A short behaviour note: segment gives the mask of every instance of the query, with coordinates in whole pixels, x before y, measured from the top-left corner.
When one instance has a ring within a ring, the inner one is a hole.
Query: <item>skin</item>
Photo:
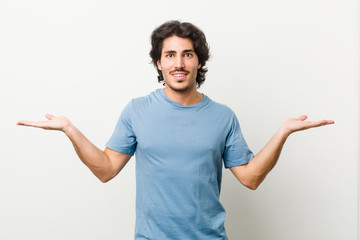
[[[157,63],[158,69],[162,71],[165,83],[164,92],[169,98],[183,105],[193,105],[201,101],[203,97],[196,89],[196,79],[197,71],[201,66],[199,63],[198,58],[194,50],[192,41],[190,39],[182,38],[176,36],[172,36],[165,39],[164,38],[162,51],[160,60]]]
[[[194,51],[192,42],[188,39],[172,36],[164,40],[161,58],[157,64],[158,68],[162,71],[164,77],[165,85],[164,92],[170,99],[180,104],[187,105],[193,105],[201,101],[203,95],[196,90],[196,77],[197,71],[201,66]],[[46,114],[47,121],[19,121],[16,125],[28,126],[50,130],[58,130],[64,132],[68,137],[72,143],[79,157],[88,168],[103,182],[107,182],[116,176],[123,168],[130,159],[132,155],[117,152],[107,148],[101,150],[95,146],[72,124],[68,118],[61,116],[57,117],[50,114]],[[333,124],[333,120],[307,121],[307,116],[305,115],[296,118],[291,118],[285,121],[274,135],[261,151],[260,150],[248,164],[229,168],[235,177],[245,186],[254,190],[258,187],[277,162],[284,144],[289,135],[295,132],[317,127]]]

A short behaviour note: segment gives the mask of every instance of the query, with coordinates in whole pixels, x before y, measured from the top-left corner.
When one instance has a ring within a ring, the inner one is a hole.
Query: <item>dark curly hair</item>
[[[194,46],[194,50],[197,56],[198,56],[199,64],[201,64],[201,68],[197,72],[196,81],[198,89],[205,80],[205,75],[208,70],[205,66],[206,62],[210,58],[209,47],[204,34],[199,28],[192,24],[187,22],[173,21],[168,21],[158,27],[152,32],[151,37],[151,44],[152,48],[149,54],[152,59],[151,63],[152,62],[157,70],[159,75],[157,80],[160,82],[164,81],[162,73],[157,67],[157,63],[161,58],[161,53],[164,39],[169,38],[167,37],[175,36],[183,38],[187,38],[191,40]]]

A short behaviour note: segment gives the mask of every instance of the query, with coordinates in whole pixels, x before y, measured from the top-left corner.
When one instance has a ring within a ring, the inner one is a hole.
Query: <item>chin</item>
[[[183,85],[179,86],[168,84],[167,87],[168,87],[174,91],[180,92],[184,92],[188,91],[192,89],[192,84],[190,85]]]
[[[165,86],[166,86],[174,91],[180,92],[184,92],[188,91],[192,89],[195,84],[196,87],[196,81],[194,82],[183,82],[179,83],[177,82],[173,83],[165,81]]]

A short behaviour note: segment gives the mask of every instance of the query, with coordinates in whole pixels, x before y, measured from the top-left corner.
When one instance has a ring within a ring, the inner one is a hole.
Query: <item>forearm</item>
[[[307,118],[306,114],[297,118],[291,118],[285,121],[281,127],[274,135],[265,147],[257,154],[254,157],[248,164],[240,166],[231,167],[230,169],[237,179],[246,186],[252,189],[256,189],[265,178],[266,176],[276,164],[279,158],[282,149],[285,142],[289,135],[295,132],[305,130],[311,128],[323,126],[334,123],[334,120],[305,121]]]
[[[284,128],[280,128],[274,135],[261,151],[257,154],[254,157],[247,166],[248,170],[251,175],[258,176],[265,178],[265,177],[272,169],[276,164],[279,158],[281,151],[286,140],[289,135]]]
[[[101,150],[94,145],[69,121],[63,131],[68,137],[72,143],[77,154],[81,160],[94,174],[97,177],[101,180],[109,178],[109,175],[112,175],[112,165],[110,160],[108,156]]]
[[[279,158],[281,151],[286,140],[290,133],[283,128],[279,129],[265,146],[259,153],[255,155],[253,159],[246,165],[231,168],[231,170],[237,178],[242,183],[249,188],[255,190],[261,183],[276,164]]]

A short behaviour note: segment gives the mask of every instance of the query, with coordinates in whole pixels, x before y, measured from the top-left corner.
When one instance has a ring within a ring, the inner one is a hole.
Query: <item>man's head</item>
[[[186,39],[191,41],[194,52],[198,60],[199,67],[196,72],[196,84],[198,88],[205,80],[205,75],[208,69],[205,67],[206,61],[210,58],[209,49],[204,33],[197,27],[190,23],[175,21],[170,21],[163,24],[154,30],[151,36],[151,42],[152,48],[150,52],[150,57],[152,58],[152,62],[157,69],[159,76],[159,82],[163,81],[164,79],[163,71],[159,67],[162,62],[162,52],[164,44],[164,40],[174,36],[181,38]]]

